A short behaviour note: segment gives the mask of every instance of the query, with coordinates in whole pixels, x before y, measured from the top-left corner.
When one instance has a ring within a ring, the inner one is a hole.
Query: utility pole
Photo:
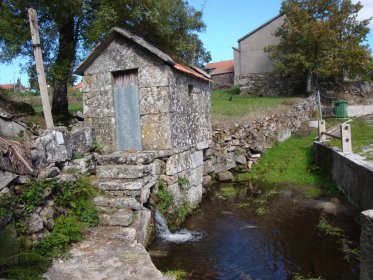
[[[34,53],[39,86],[42,103],[43,111],[47,129],[51,129],[55,127],[54,126],[51,112],[51,108],[49,100],[48,92],[45,75],[42,56],[40,43],[40,39],[38,26],[36,10],[32,8],[28,8],[28,12],[30,24],[30,27]]]

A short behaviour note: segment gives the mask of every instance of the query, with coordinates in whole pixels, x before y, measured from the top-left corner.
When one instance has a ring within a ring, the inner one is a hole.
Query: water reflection
[[[157,239],[148,250],[165,253],[152,256],[155,265],[162,271],[177,269],[182,269],[190,273],[188,279],[291,279],[296,272],[305,275],[319,276],[325,279],[358,279],[358,264],[347,262],[344,255],[335,239],[320,234],[316,229],[321,213],[314,208],[310,208],[294,195],[284,195],[266,196],[264,191],[262,195],[254,185],[241,185],[235,192],[226,185],[216,186],[215,191],[206,196],[198,213],[189,218],[183,226],[192,231],[201,231],[205,233],[203,239],[198,242],[180,244],[168,243]],[[358,242],[359,228],[350,217],[342,216],[332,216],[328,219],[346,231],[349,239]],[[265,209],[265,215],[258,215],[258,208]]]

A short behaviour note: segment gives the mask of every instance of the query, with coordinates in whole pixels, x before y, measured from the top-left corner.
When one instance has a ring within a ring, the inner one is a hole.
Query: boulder
[[[232,173],[229,171],[226,171],[218,173],[218,180],[221,182],[226,182],[233,181],[234,178]]]
[[[28,232],[31,234],[37,233],[43,230],[43,221],[39,214],[34,212],[30,215],[28,227]]]

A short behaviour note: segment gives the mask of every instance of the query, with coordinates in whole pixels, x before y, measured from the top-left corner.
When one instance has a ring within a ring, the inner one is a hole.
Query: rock
[[[96,153],[95,152],[94,157],[99,165],[119,165],[123,164],[134,165],[141,165],[150,164],[154,162],[155,158],[155,154],[151,152],[137,152],[135,153],[118,151],[108,155],[100,155]]]
[[[69,132],[64,133],[65,140],[65,144],[68,158],[72,158],[76,157],[81,156],[89,152],[93,149],[94,136],[94,132],[92,128],[87,126],[83,127],[75,127]]]
[[[99,196],[94,198],[94,204],[97,206],[103,207],[120,208],[130,208],[135,210],[139,210],[143,209],[143,208],[142,204],[138,202],[135,198],[130,198],[122,197],[112,198],[101,196]]]
[[[52,231],[54,227],[55,224],[54,219],[48,219],[45,223],[45,227],[50,231]]]
[[[33,213],[30,215],[28,227],[28,232],[31,234],[40,232],[43,228],[43,221],[39,214],[35,213]],[[33,239],[35,240],[34,237]]]
[[[102,177],[100,178],[122,179],[135,179],[144,177],[147,175],[152,174],[156,172],[156,168],[155,164],[143,165],[126,165],[122,164],[124,165],[113,165],[97,166],[96,171],[97,176]]]
[[[91,155],[78,159],[76,159],[68,162],[63,168],[62,171],[65,173],[72,173],[76,172],[82,174],[92,174],[95,170],[95,166]]]
[[[328,214],[337,215],[338,209],[337,205],[331,202],[318,202],[316,206],[316,208]]]
[[[233,181],[234,178],[232,173],[229,171],[226,171],[218,173],[218,179],[220,182],[224,182]]]
[[[211,176],[204,176],[203,178],[202,185],[205,186],[209,186],[211,184],[212,178]]]
[[[129,279],[138,280],[165,280],[170,278],[163,276],[161,272],[155,267],[148,253],[142,245],[134,243],[130,244],[114,237],[119,235],[126,236],[132,235],[129,231],[123,232],[124,229],[109,227],[105,229],[99,227],[93,229],[85,241],[74,245],[70,253],[70,257],[66,259],[58,259],[54,260],[52,265],[43,276],[49,280],[80,280],[84,279],[95,280],[100,280],[104,279],[117,280]]]
[[[71,159],[71,155],[69,155],[65,145],[63,144],[59,144],[57,140],[57,134],[61,133],[66,134],[67,129],[63,127],[56,127],[54,131],[46,130],[43,136],[36,139],[34,143],[35,147],[31,152],[31,157],[34,168],[39,169],[51,164],[57,163],[61,163]]]
[[[24,132],[27,128],[26,124],[23,123],[18,121],[11,120],[7,120],[0,117],[0,136],[10,137],[14,137],[20,135],[20,133]]]
[[[13,173],[0,170],[0,191],[4,188],[6,187],[19,176]]]
[[[137,230],[136,231],[136,238],[137,242],[141,244],[145,247],[147,247],[151,242],[154,236],[154,221],[150,210],[146,208],[141,209],[143,210],[137,211],[135,213],[135,218],[132,227]]]
[[[25,175],[21,175],[17,177],[14,181],[15,184],[21,184],[19,185],[27,184],[31,182],[30,177]]]
[[[38,179],[41,180],[49,178],[53,178],[57,176],[60,172],[60,171],[57,167],[52,165],[53,166],[48,167],[44,169],[43,169],[39,172]]]
[[[109,226],[129,226],[132,222],[132,214],[133,216],[132,210],[128,208],[123,208],[125,209],[119,209],[113,213],[111,214],[100,214],[99,216],[100,222],[102,225]]]
[[[45,225],[47,224],[47,221],[52,219],[53,220],[54,213],[53,204],[55,204],[51,201],[47,203],[47,205],[43,207],[43,208],[39,213],[39,214]]]

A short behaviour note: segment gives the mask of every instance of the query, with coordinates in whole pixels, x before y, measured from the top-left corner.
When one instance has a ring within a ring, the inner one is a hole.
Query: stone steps
[[[119,226],[126,227],[131,225],[133,221],[133,213],[132,209],[128,208],[122,208],[124,209],[119,209],[110,214],[108,213],[103,213],[99,215],[100,223],[101,225],[106,226]]]
[[[118,179],[137,179],[142,178],[148,175],[155,175],[156,171],[156,165],[153,163],[148,165],[130,165],[126,164],[118,165],[104,165],[96,167],[96,175],[101,178]]]
[[[119,209],[129,208],[135,210],[139,210],[143,209],[143,204],[137,201],[135,198],[131,197],[115,197],[103,196],[99,196],[94,198],[94,205],[98,207],[116,208]]]
[[[151,152],[136,152],[134,153],[118,151],[111,154],[105,155],[94,154],[94,156],[96,160],[99,165],[120,165],[124,164],[131,165],[144,165],[153,163],[155,159],[155,154]]]

